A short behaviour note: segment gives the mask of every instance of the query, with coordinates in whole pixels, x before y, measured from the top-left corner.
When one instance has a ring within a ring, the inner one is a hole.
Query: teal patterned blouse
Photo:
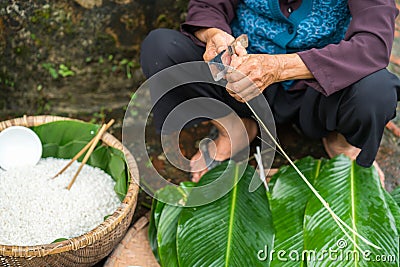
[[[346,0],[303,0],[301,6],[292,12],[288,18],[283,15],[280,8],[279,0],[241,0],[238,5],[236,17],[231,24],[232,31],[235,36],[245,33],[249,36],[250,46],[248,50],[251,53],[263,53],[276,54],[296,52],[307,50],[311,48],[321,48],[329,44],[339,43],[343,39],[350,21],[351,17]]]

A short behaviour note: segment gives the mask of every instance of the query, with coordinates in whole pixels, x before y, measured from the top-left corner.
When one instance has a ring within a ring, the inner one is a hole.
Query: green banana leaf
[[[159,201],[155,198],[154,198],[152,203],[150,221],[149,219],[149,224],[148,233],[150,246],[154,255],[158,262],[160,262],[160,258],[158,252],[157,230],[158,224],[161,214],[161,212],[164,207],[165,203]],[[158,193],[156,192],[155,196]]]
[[[243,165],[238,165],[230,161],[216,167],[203,176],[197,186],[205,185],[214,181],[225,171],[237,184],[231,191],[221,198],[209,204],[197,207],[184,208],[181,213],[178,224],[177,241],[177,247],[179,266],[268,266],[268,262],[263,257],[264,247],[272,247],[274,231],[272,224],[272,220],[265,188],[261,187],[251,193],[248,190],[250,182],[255,170],[251,167],[247,167],[242,178],[238,175]],[[187,200],[190,202],[191,194]]]
[[[96,134],[99,126],[93,124],[75,121],[57,121],[30,128],[39,136],[42,143],[43,149],[42,157],[44,158],[51,157],[69,159],[75,156]],[[130,181],[130,177],[123,152],[111,147],[102,145],[100,141],[96,148],[90,157],[87,163],[89,165],[100,168],[110,175],[116,182],[114,189],[121,201],[123,200],[127,192],[128,186]],[[84,155],[77,160],[82,162]]]
[[[162,264],[162,266],[178,266],[176,251],[176,233],[178,220],[182,207],[169,205],[157,200],[159,198],[173,200],[173,202],[179,203],[183,206],[187,199],[191,188],[196,184],[192,182],[181,182],[180,187],[170,186],[161,189],[155,193],[152,205],[148,231],[150,244],[153,252],[158,262]]]
[[[51,243],[56,243],[61,242],[69,239],[66,238],[59,238],[55,240]]]
[[[383,266],[399,266],[397,255],[399,244],[399,240],[394,218],[392,214],[377,174],[374,168],[363,168],[344,156],[340,156],[326,163],[321,170],[315,182],[315,187],[337,215],[359,234],[381,248],[379,250],[367,244],[357,236],[346,229],[355,244],[342,232],[329,213],[315,196],[312,196],[306,206],[304,226],[304,240],[307,262],[307,266],[381,266],[383,262],[375,261],[380,255],[395,256],[397,261],[384,262]],[[356,248],[355,243],[363,251],[368,254],[363,254]],[[335,251],[335,254],[328,254],[329,251]]]
[[[400,206],[400,187],[398,187],[392,191],[391,194],[391,195],[397,204]]]
[[[63,146],[67,144],[72,141],[81,141],[86,143],[92,139],[96,134],[100,126],[98,125],[83,122],[75,121],[58,121],[44,124],[37,126],[31,127],[39,136],[43,144],[56,144],[59,146]]]
[[[182,207],[166,205],[163,210],[160,218],[160,222],[158,226],[157,238],[158,246],[158,252],[160,259],[161,266],[178,267],[179,265],[177,257],[176,242],[176,238],[178,222],[179,216],[182,210]]]
[[[398,258],[400,217],[400,208],[393,197],[382,188],[376,171],[372,168],[362,168],[343,155],[331,160],[315,160],[309,157],[296,162],[296,166],[300,169],[339,217],[343,220],[362,237],[356,235],[345,228],[348,236],[343,233],[330,214],[290,166],[283,167],[271,180],[268,197],[263,187],[252,193],[248,193],[248,186],[255,170],[248,166],[242,178],[238,177],[242,166],[231,162],[223,164],[208,172],[201,180],[197,186],[205,185],[213,182],[225,171],[237,184],[227,195],[207,205],[191,208],[185,208],[165,205],[157,207],[158,203],[153,202],[153,213],[156,217],[153,238],[157,244],[156,250],[161,254],[161,266],[269,266],[354,266],[398,266],[399,262]],[[190,191],[173,188],[162,191],[164,199],[190,203],[191,199]],[[377,249],[365,242],[362,236],[381,248]],[[274,261],[269,262],[271,254]],[[356,245],[352,243],[353,238]]]
[[[395,223],[398,235],[400,236],[400,208],[392,196],[386,191],[384,191],[386,201],[392,214],[395,221]]]
[[[398,187],[394,190],[389,194],[389,193],[385,191],[387,201],[391,210],[393,216],[394,216],[396,223],[397,231],[400,236],[400,187]],[[400,250],[399,248],[399,252],[400,254]]]
[[[312,193],[309,188],[299,176],[292,166],[288,166],[280,169],[278,173],[273,176],[271,180],[270,192],[270,203],[274,227],[275,227],[274,251],[283,251],[295,253],[297,252],[301,254],[303,250],[303,224],[305,209],[308,200]],[[309,181],[313,184],[315,179],[318,175],[323,164],[323,160],[316,160],[310,157],[307,157],[295,162],[296,165]],[[295,262],[287,261],[282,261],[277,258],[275,254],[269,254],[270,266],[285,266],[292,267]]]
[[[158,255],[159,253],[160,261],[161,265],[170,267],[179,266],[177,255],[176,241],[177,237],[177,232],[178,222],[179,216],[184,207],[178,206],[165,205],[162,210],[157,229]],[[192,182],[182,182],[179,188],[173,187],[177,194],[181,199],[180,204],[184,205],[187,200],[190,189],[196,184]]]
[[[159,251],[158,236],[158,232],[159,224],[163,209],[168,205],[157,199],[162,199],[169,203],[173,203],[180,206],[184,202],[183,198],[187,198],[186,192],[181,188],[187,188],[184,186],[182,186],[183,182],[180,187],[171,186],[167,186],[157,191],[154,196],[152,204],[151,213],[148,232],[149,236],[150,245],[155,256],[158,262],[162,263],[161,262]],[[176,231],[176,227],[173,225],[169,225],[172,231]],[[175,215],[178,217],[179,213]],[[190,181],[185,183],[191,183]],[[165,228],[164,231],[168,231]]]

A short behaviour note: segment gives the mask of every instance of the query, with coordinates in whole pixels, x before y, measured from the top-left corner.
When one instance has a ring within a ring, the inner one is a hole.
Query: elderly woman
[[[160,129],[165,118],[172,109],[184,101],[196,97],[210,97],[226,103],[233,108],[242,119],[251,142],[257,134],[257,125],[243,101],[248,101],[261,93],[267,99],[277,124],[292,121],[310,138],[323,138],[325,148],[330,156],[343,153],[356,160],[359,165],[368,167],[373,164],[380,170],[375,160],[385,126],[395,115],[397,102],[400,97],[400,83],[398,78],[387,70],[394,36],[395,19],[398,13],[394,0],[191,0],[186,21],[181,26],[181,32],[165,29],[158,29],[151,32],[142,44],[141,61],[144,74],[148,77],[170,66],[184,62],[204,60],[209,61],[222,51],[239,35],[248,34],[249,48],[239,48],[232,57],[231,67],[248,77],[231,72],[226,75],[226,88],[204,84],[188,84],[168,93],[154,108],[156,126]],[[227,159],[243,148],[239,146],[231,147],[232,142],[244,137],[226,134],[238,127],[233,122],[222,127],[218,120],[212,120],[219,132],[214,146],[210,146],[198,152],[191,160],[193,179],[198,180],[207,170],[206,163],[211,154],[215,163]],[[228,113],[221,121],[229,122],[230,117]],[[248,81],[252,81],[257,87],[253,86]]]

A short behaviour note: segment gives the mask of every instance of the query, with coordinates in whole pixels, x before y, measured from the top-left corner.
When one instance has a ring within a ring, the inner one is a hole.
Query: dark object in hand
[[[224,78],[227,71],[231,62],[231,56],[235,54],[236,54],[235,47],[239,42],[244,48],[248,48],[248,38],[246,34],[242,34],[237,38],[229,45],[227,50],[225,50],[220,53],[210,61],[208,63],[210,70],[214,80],[218,81]]]

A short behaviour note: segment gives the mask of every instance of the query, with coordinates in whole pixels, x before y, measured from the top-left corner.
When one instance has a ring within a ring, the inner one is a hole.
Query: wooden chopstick
[[[93,152],[97,144],[106,130],[107,124],[103,124],[103,125],[100,130],[95,137],[94,140],[85,156],[81,163],[81,164],[78,169],[73,178],[66,189],[70,190],[75,181],[83,167],[86,163]]]
[[[88,144],[71,159],[67,165],[54,176],[51,178],[53,179],[60,175],[61,174],[71,166],[73,162],[83,155],[90,147],[93,143],[97,135],[95,136],[94,136]],[[107,130],[112,126],[115,121],[114,119],[113,119],[109,121],[106,126],[106,130]]]

